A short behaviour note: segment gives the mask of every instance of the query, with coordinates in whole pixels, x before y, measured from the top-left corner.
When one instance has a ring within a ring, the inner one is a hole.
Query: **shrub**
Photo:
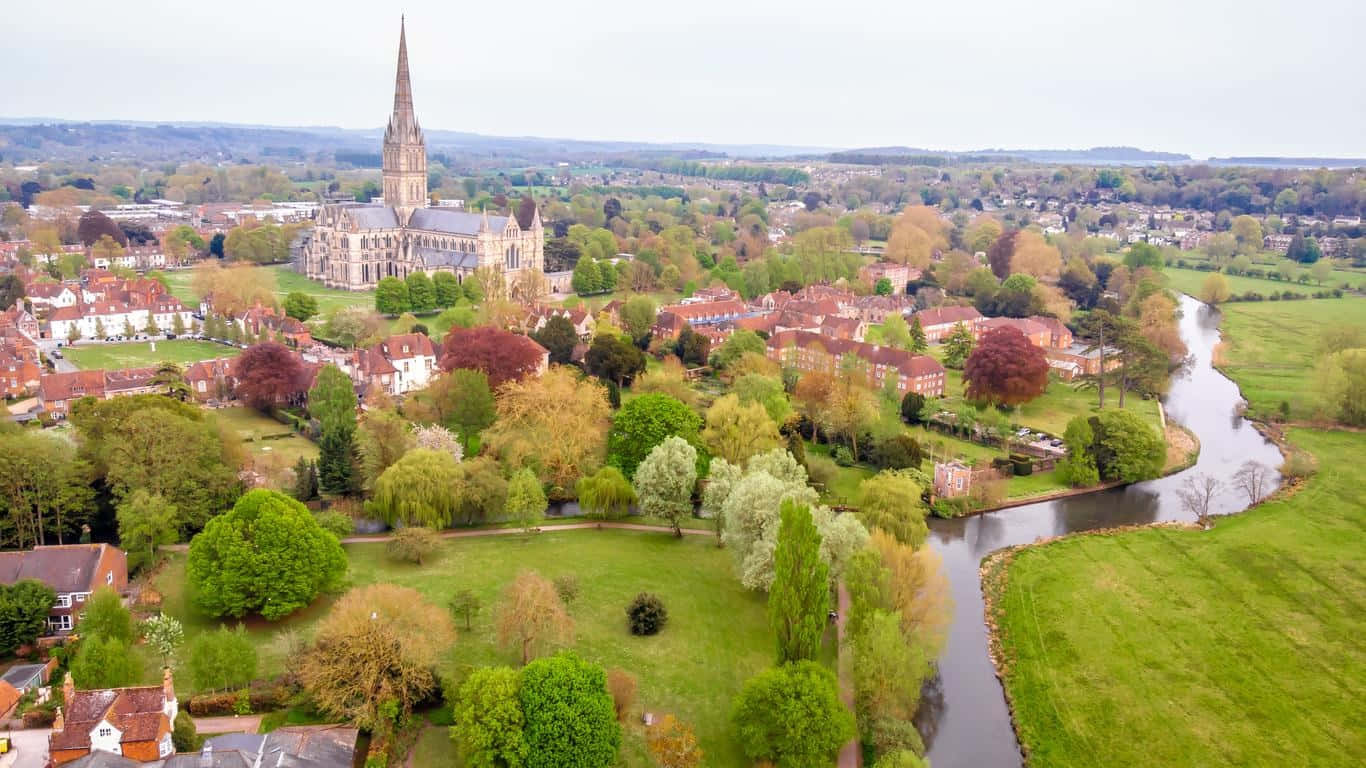
[[[854,459],[852,453],[848,447],[842,444],[834,447],[831,453],[831,455],[836,464],[843,467],[848,467],[854,465]]]
[[[1012,455],[1010,458],[1014,475],[1023,477],[1031,475],[1033,470],[1033,462],[1028,456],[1020,455]]]
[[[314,516],[320,526],[326,531],[340,539],[351,535],[354,531],[354,521],[351,516],[335,509],[317,512]]]
[[[580,592],[580,587],[577,575],[572,573],[560,575],[553,580],[554,587],[560,598],[566,605],[573,602],[578,596]]]
[[[811,482],[827,489],[838,475],[839,469],[833,459],[819,454],[812,453],[806,456],[805,465]]]
[[[420,565],[434,553],[439,547],[439,540],[435,532],[429,528],[419,527],[407,527],[396,531],[388,542],[387,549],[388,555],[396,560],[414,563]]]
[[[620,723],[625,721],[635,700],[637,688],[637,683],[634,677],[621,668],[612,668],[606,672],[606,682],[607,688],[613,700],[613,704],[617,719]]]
[[[655,595],[648,593],[640,593],[626,609],[631,634],[644,636],[657,634],[667,622],[667,612],[661,600]]]

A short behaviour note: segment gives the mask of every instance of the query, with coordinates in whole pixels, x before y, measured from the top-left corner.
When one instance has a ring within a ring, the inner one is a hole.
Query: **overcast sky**
[[[415,105],[423,126],[488,134],[652,141],[693,141],[851,147],[899,145],[937,149],[1056,148],[1126,145],[1192,154],[1366,156],[1366,2],[1351,0],[1067,0],[1033,3],[1016,0],[914,0],[621,2],[405,0]],[[7,0],[1,10],[0,116],[379,127],[390,111],[401,6],[379,1]]]

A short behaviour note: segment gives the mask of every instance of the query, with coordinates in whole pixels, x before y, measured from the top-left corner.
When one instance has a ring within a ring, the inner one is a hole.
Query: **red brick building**
[[[890,380],[901,395],[913,391],[926,396],[942,396],[944,390],[945,368],[930,356],[912,354],[906,350],[825,336],[807,331],[785,330],[775,334],[769,338],[767,356],[781,365],[803,371],[835,373],[843,368],[849,357],[857,358],[850,363],[865,370],[869,388],[881,390]]]

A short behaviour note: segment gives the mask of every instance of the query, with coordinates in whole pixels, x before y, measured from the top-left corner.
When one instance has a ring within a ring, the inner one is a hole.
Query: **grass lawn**
[[[763,596],[745,591],[736,579],[729,552],[717,548],[711,537],[691,536],[679,540],[665,534],[607,530],[545,532],[531,537],[497,537],[445,540],[439,556],[423,566],[393,563],[386,557],[384,544],[347,545],[351,585],[387,582],[413,587],[442,607],[457,589],[474,589],[485,605],[471,632],[462,630],[448,661],[448,672],[457,676],[472,666],[517,663],[516,655],[499,648],[495,641],[494,614],[503,589],[522,568],[534,568],[547,578],[576,573],[582,593],[570,607],[577,624],[573,648],[587,659],[631,672],[639,681],[638,706],[659,714],[672,713],[694,725],[709,765],[740,765],[744,763],[729,726],[730,703],[744,681],[773,662],[773,646]],[[261,652],[261,675],[281,672],[289,629],[307,633],[331,602],[324,598],[302,613],[271,626],[257,620],[247,625]],[[183,553],[175,553],[157,580],[167,612],[183,620],[189,637],[218,623],[193,611],[185,599]],[[641,590],[659,594],[669,611],[669,624],[660,635],[650,638],[631,637],[626,627],[624,607]],[[628,727],[622,750],[623,765],[651,766],[638,728]],[[427,748],[441,754],[441,740],[429,735]],[[433,756],[427,765],[446,765]]]
[[[1160,528],[1108,536],[1079,536],[1020,551],[1008,568],[1008,581],[996,605],[996,617],[1007,658],[1005,684],[1012,697],[1020,733],[1035,766],[1156,765],[1160,766],[1366,765],[1366,729],[1362,728],[1361,702],[1366,699],[1366,646],[1361,643],[1366,575],[1359,566],[1366,521],[1366,496],[1358,469],[1366,460],[1366,434],[1293,430],[1290,441],[1316,455],[1321,470],[1298,494],[1219,521],[1212,532]]]
[[[166,361],[174,362],[182,366],[198,361],[224,357],[233,357],[241,352],[237,348],[213,342],[193,339],[162,340],[152,342],[147,341],[80,345],[62,349],[65,358],[83,370],[101,369],[112,370],[136,367],[154,366]]]
[[[1333,279],[1321,286],[1315,283],[1301,284],[1294,282],[1225,274],[1225,278],[1231,291],[1236,294],[1242,294],[1252,290],[1267,296],[1270,292],[1281,293],[1287,290],[1298,294],[1311,294],[1317,291],[1327,290],[1341,284],[1342,279]],[[1174,290],[1198,297],[1203,283],[1212,272],[1168,267],[1163,270],[1163,274],[1167,276],[1169,286]]]
[[[320,314],[324,316],[333,309],[346,306],[360,306],[372,308],[374,304],[374,295],[372,291],[349,291],[325,287],[321,282],[311,280],[305,276],[294,271],[290,265],[272,265],[259,268],[272,272],[275,278],[277,300],[282,302],[289,292],[301,292],[311,295],[318,301]],[[164,273],[170,287],[171,293],[189,306],[197,307],[200,299],[192,287],[194,269],[171,270]]]
[[[1326,328],[1347,325],[1366,326],[1366,300],[1358,298],[1222,304],[1225,341],[1216,350],[1216,363],[1238,383],[1253,415],[1265,417],[1278,410],[1282,400],[1289,404],[1292,418],[1308,418],[1315,409],[1313,370],[1318,357],[1316,349],[1322,332]]]
[[[247,451],[256,457],[273,456],[290,468],[302,457],[311,460],[317,460],[319,453],[318,445],[295,432],[289,427],[253,409],[242,407],[232,407],[212,411],[215,418],[228,429],[237,433],[241,438]],[[274,437],[279,435],[291,435],[288,437]],[[268,436],[272,439],[262,439]]]

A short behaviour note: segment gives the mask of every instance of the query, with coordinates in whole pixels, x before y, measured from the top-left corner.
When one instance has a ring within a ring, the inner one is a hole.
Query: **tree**
[[[1337,351],[1322,358],[1316,367],[1314,372],[1319,405],[1323,412],[1347,425],[1356,426],[1366,425],[1366,348],[1356,348]]]
[[[557,495],[567,493],[580,477],[601,465],[605,451],[610,412],[605,390],[594,380],[580,377],[568,368],[557,366],[538,378],[504,385],[498,400],[498,421],[482,435],[485,450],[508,467],[534,467],[541,481]]]
[[[474,670],[461,686],[454,712],[454,724],[451,728],[451,736],[458,743],[467,764],[476,768],[520,768],[526,764],[530,753],[524,737],[524,717],[520,698],[521,678],[519,671],[508,667],[491,667]]]
[[[455,638],[455,631],[447,612],[427,602],[415,589],[386,584],[375,584],[347,591],[318,626],[312,647],[304,653],[298,666],[298,677],[320,712],[352,721],[360,728],[384,733],[408,717],[415,705],[431,696],[440,687],[434,669]]]
[[[1089,418],[1094,440],[1091,451],[1101,478],[1107,481],[1134,482],[1155,477],[1160,473],[1166,458],[1166,446],[1160,434],[1133,412],[1122,410],[1106,410]]]
[[[119,594],[110,587],[99,587],[86,601],[84,615],[80,620],[81,632],[84,636],[96,636],[120,640],[126,644],[131,644],[135,638],[135,634],[131,614],[123,604]]]
[[[768,600],[769,620],[777,638],[777,660],[779,664],[814,659],[819,652],[829,609],[829,568],[819,557],[821,540],[808,507],[787,501],[781,507],[781,520],[774,557],[774,577]]]
[[[319,309],[317,300],[311,295],[303,292],[290,292],[286,297],[284,303],[285,314],[301,322],[305,322],[318,314]]]
[[[874,287],[874,294],[881,296],[890,296],[893,292],[893,287],[890,280],[884,277],[878,279]]]
[[[834,674],[813,661],[801,661],[796,663],[768,669],[746,681],[733,706],[732,717],[742,751],[753,761],[766,760],[781,766],[796,768],[823,768],[832,764],[841,746],[855,735],[853,717],[840,701]]]
[[[616,719],[612,700],[606,688],[605,674],[601,667],[583,660],[570,651],[531,662],[522,671],[521,703],[525,719],[524,733],[528,752],[527,768],[606,768],[615,764],[621,740],[621,729]],[[573,728],[564,727],[572,722]]]
[[[348,306],[335,308],[329,314],[323,326],[322,332],[328,338],[348,348],[354,348],[360,343],[375,336],[379,333],[384,322],[380,315],[362,307]]]
[[[118,505],[116,511],[121,547],[127,551],[130,567],[135,571],[155,564],[157,548],[162,545],[174,543],[178,537],[177,527],[178,511],[162,496],[138,487]]]
[[[601,379],[615,383],[619,387],[628,386],[637,374],[643,373],[646,367],[644,354],[638,347],[616,336],[599,332],[594,338],[585,357],[585,369],[591,374]]]
[[[752,353],[762,356],[766,354],[767,346],[765,340],[756,333],[745,329],[740,329],[731,334],[711,355],[710,362],[713,367],[724,370],[737,362],[747,354]]]
[[[552,583],[534,571],[523,569],[506,589],[497,617],[497,632],[499,643],[509,650],[516,650],[523,666],[527,665],[545,647],[553,643],[566,644],[573,641],[574,624]]]
[[[209,299],[213,311],[227,317],[238,317],[246,310],[256,305],[273,306],[275,301],[276,282],[273,271],[246,264],[238,264],[222,268],[217,261],[205,261],[195,267],[191,284],[193,289],[198,295]]]
[[[898,613],[875,610],[868,619],[862,632],[852,639],[853,660],[852,669],[855,692],[855,706],[864,740],[881,753],[902,749],[923,751],[923,745],[912,723],[920,702],[923,683],[932,671],[930,649],[911,641],[903,634]]]
[[[1215,499],[1222,489],[1222,484],[1215,476],[1205,474],[1187,476],[1177,494],[1185,511],[1193,515],[1200,526],[1205,530],[1211,529],[1210,520]]]
[[[56,593],[52,588],[41,582],[33,579],[22,579],[8,585],[0,585],[0,654],[10,654],[20,647],[34,642],[47,629],[47,618],[56,600]]]
[[[1238,252],[1250,256],[1261,250],[1264,239],[1261,225],[1254,217],[1247,215],[1241,215],[1234,218],[1231,224],[1231,231],[1237,242]]]
[[[415,447],[416,443],[410,424],[395,412],[387,409],[376,409],[366,413],[357,430],[354,444],[364,488],[373,491],[380,476]],[[343,457],[339,454],[338,461]]]
[[[389,556],[396,560],[414,563],[420,565],[435,552],[439,549],[439,540],[436,534],[432,529],[423,527],[405,527],[394,532],[388,542],[387,549]]]
[[[126,246],[128,242],[127,237],[117,223],[104,213],[92,207],[80,215],[77,226],[77,236],[82,244],[91,246],[98,242],[102,237],[107,237],[121,246]]]
[[[725,459],[734,464],[742,464],[752,456],[775,448],[782,444],[778,429],[763,406],[757,402],[742,403],[736,394],[732,393],[717,399],[707,411],[705,428],[700,437],[712,455]]]
[[[910,343],[908,349],[914,354],[924,354],[928,349],[928,342],[919,317],[914,315],[909,330]]]
[[[1085,487],[1099,483],[1100,477],[1092,447],[1095,439],[1089,420],[1084,416],[1077,416],[1069,421],[1063,438],[1067,452],[1066,456],[1057,463],[1056,468],[1059,479],[1074,487]]]
[[[0,277],[0,307],[11,308],[25,296],[26,291],[24,283],[18,276],[11,273]]]
[[[1200,288],[1200,300],[1208,304],[1215,305],[1223,303],[1229,299],[1231,294],[1227,279],[1223,275],[1216,272],[1206,276]]]
[[[1320,259],[1315,261],[1308,272],[1319,286],[1332,277],[1333,269],[1333,265],[1331,261],[1327,259]]]
[[[1161,251],[1157,247],[1145,242],[1138,242],[1131,245],[1124,255],[1124,264],[1132,270],[1137,270],[1144,267],[1159,270],[1164,266],[1164,262]]]
[[[482,602],[475,592],[469,589],[462,589],[455,593],[450,601],[449,606],[453,618],[462,619],[467,631],[472,630],[472,622],[481,610]]]
[[[647,730],[647,745],[657,765],[661,768],[695,768],[701,764],[704,754],[690,725],[677,720],[673,714],[667,714]]]
[[[864,480],[859,489],[861,496],[858,512],[859,518],[867,527],[880,529],[894,536],[897,540],[916,549],[924,544],[928,534],[925,518],[927,510],[921,499],[922,488],[909,473],[895,470],[885,470],[872,477]]]
[[[698,444],[700,420],[696,413],[675,398],[662,394],[645,394],[627,403],[614,415],[608,437],[608,456],[611,463],[620,469],[628,478],[634,476],[637,467],[653,448],[669,436],[679,436],[691,444]]]
[[[722,458],[716,458],[711,461],[707,480],[701,499],[703,513],[712,519],[718,548],[722,545],[723,530],[725,530],[724,505],[732,490],[742,477],[743,472],[741,467],[731,463]]]
[[[909,327],[906,322],[904,316],[898,313],[889,313],[883,322],[882,336],[883,340],[887,345],[902,349],[909,350],[913,343]]]
[[[965,362],[972,352],[975,345],[975,340],[972,333],[962,322],[956,324],[944,341],[944,363],[947,368],[962,368]]]
[[[1254,506],[1263,500],[1272,481],[1272,469],[1268,466],[1254,460],[1250,459],[1243,463],[1233,477],[1235,485],[1247,495],[1249,506]]]
[[[138,657],[132,650],[128,642],[117,638],[94,635],[84,638],[70,666],[70,673],[76,687],[83,689],[99,689],[125,687],[134,684],[141,678],[142,668]]]
[[[29,430],[0,434],[0,508],[5,512],[6,533],[19,547],[47,543],[49,535],[54,534],[60,544],[69,531],[85,519],[93,494],[90,485],[91,465],[80,458],[72,442],[52,434]]]
[[[1029,275],[1037,279],[1056,280],[1061,270],[1061,255],[1057,248],[1051,245],[1040,235],[1028,230],[1021,230],[1016,233],[1013,252],[1011,256],[1010,267],[1012,275],[1017,274]]]
[[[462,476],[459,464],[449,453],[419,448],[415,448],[406,453],[380,475],[375,482],[372,500],[367,505],[367,510],[392,526],[399,525],[424,526],[432,528],[446,528],[455,519]]]
[[[173,723],[172,732],[172,744],[175,751],[181,753],[192,753],[200,750],[202,742],[199,736],[193,719],[187,708],[179,709]]]
[[[170,666],[172,658],[184,640],[184,632],[182,624],[176,618],[159,613],[141,622],[141,633],[147,644],[162,657],[162,667]]]
[[[375,311],[383,315],[395,317],[412,308],[408,284],[398,277],[386,276],[378,281],[375,292]]]
[[[409,299],[408,306],[405,311],[411,311],[415,313],[422,313],[434,311],[438,306],[434,283],[425,272],[419,270],[411,273],[404,279]],[[379,299],[377,294],[377,303]]]
[[[258,666],[258,655],[255,646],[247,635],[244,626],[239,623],[234,630],[222,625],[215,631],[201,632],[194,637],[188,649],[188,670],[195,687],[202,690],[227,690],[246,686],[255,676]]]
[[[453,273],[444,271],[437,271],[432,278],[436,307],[445,308],[454,306],[462,296],[461,287],[457,278]]]
[[[529,532],[543,520],[547,502],[539,480],[530,468],[523,468],[514,474],[509,481],[505,506],[505,514],[508,519],[517,521],[525,534]]]
[[[631,506],[637,502],[636,493],[630,482],[615,466],[604,466],[591,476],[587,476],[579,480],[576,487],[580,508],[589,516],[597,516],[607,519],[617,519],[627,515]]]
[[[564,316],[556,314],[550,317],[541,329],[532,333],[531,337],[538,343],[549,351],[549,359],[551,363],[560,364],[567,364],[571,362],[572,355],[574,348],[580,341],[572,323]]]
[[[866,379],[861,370],[844,371],[836,378],[824,416],[829,429],[842,436],[848,443],[855,461],[859,460],[859,437],[879,416],[877,396],[865,384]]]
[[[309,604],[321,590],[334,586],[346,571],[346,558],[337,539],[322,529],[303,504],[278,492],[260,489],[245,493],[229,511],[210,520],[204,530],[192,540],[186,569],[199,607],[211,615],[240,617],[255,612],[273,621]]]
[[[571,286],[576,293],[581,296],[586,296],[602,292],[603,288],[602,269],[591,256],[583,255],[578,260],[573,270],[571,281]],[[610,269],[610,264],[604,266]]]
[[[1010,276],[1016,240],[1020,230],[1012,230],[997,237],[987,251],[987,258],[991,271],[997,279],[1003,281]]]
[[[638,345],[642,344],[648,337],[656,318],[656,306],[653,300],[646,296],[633,296],[626,301],[619,310],[619,314],[624,330],[630,335],[633,342]]]
[[[653,448],[635,472],[634,486],[643,514],[662,518],[670,522],[676,537],[682,537],[681,521],[692,512],[691,498],[696,476],[697,450],[680,436],[669,436]]]
[[[470,369],[483,371],[487,375],[489,386],[495,389],[510,381],[519,380],[538,371],[542,362],[544,350],[529,339],[499,328],[480,326],[473,328],[452,328],[443,341],[440,363],[443,370]]]
[[[900,406],[900,414],[903,421],[909,424],[920,424],[928,417],[925,413],[926,399],[923,395],[913,391],[908,391],[902,398]]]
[[[965,395],[970,400],[1000,405],[1013,406],[1027,402],[1043,394],[1047,387],[1049,366],[1043,350],[1033,345],[1024,334],[1012,328],[1004,327],[987,332],[979,345],[968,357],[964,365]]]
[[[413,394],[410,399],[411,405],[405,407],[405,413],[421,421],[441,423],[453,429],[461,436],[468,454],[476,436],[494,422],[496,414],[494,397],[490,389],[488,375],[481,370],[467,369],[456,369],[431,381],[427,388]]]
[[[259,410],[268,410],[278,403],[296,400],[303,392],[306,384],[302,365],[298,357],[282,344],[275,342],[263,342],[251,346],[242,352],[233,363],[232,374],[236,382],[235,391],[239,399]]]
[[[631,633],[638,636],[648,636],[657,634],[668,622],[668,613],[663,603],[655,594],[643,592],[637,595],[627,607],[625,611],[628,621],[628,627]]]

